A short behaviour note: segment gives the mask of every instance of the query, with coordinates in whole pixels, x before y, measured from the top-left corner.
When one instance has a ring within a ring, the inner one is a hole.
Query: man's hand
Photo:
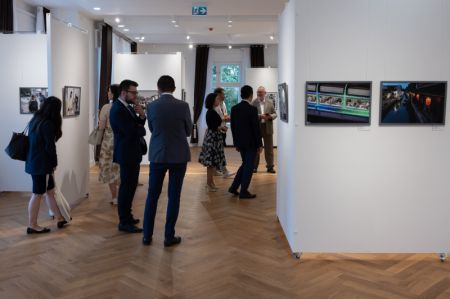
[[[137,114],[139,114],[140,117],[143,118],[145,117],[145,113],[144,110],[141,105],[136,105],[135,104],[134,109]]]

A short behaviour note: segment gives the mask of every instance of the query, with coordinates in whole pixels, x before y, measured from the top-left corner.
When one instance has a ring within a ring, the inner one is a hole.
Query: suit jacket
[[[273,119],[274,121],[276,119],[277,115],[275,109],[274,104],[272,100],[266,98],[264,102],[264,113],[267,113],[271,115],[272,119],[272,120],[267,120],[263,123],[267,124],[265,126],[266,134],[270,134],[273,135]],[[252,101],[252,105],[256,107],[258,111],[258,115],[262,114],[260,102],[257,98]],[[261,119],[260,122],[262,124]]]
[[[231,112],[231,129],[233,138],[234,146],[240,149],[253,149],[257,148],[262,147],[261,133],[260,129],[257,109],[248,102],[243,99],[240,103],[232,107]]]
[[[140,143],[140,138],[146,135],[145,127],[144,126],[146,119],[141,119],[129,110],[120,100],[116,100],[112,105],[110,112],[110,125],[113,131],[114,137],[114,143],[113,162],[123,165],[132,164],[139,164],[142,160],[142,153]]]
[[[189,145],[186,138],[190,136],[192,129],[192,123],[190,110],[188,104],[175,98],[170,94],[163,94],[156,100],[150,103],[147,107],[148,126],[152,134],[149,148],[149,161],[156,163],[185,163],[191,160]]]
[[[49,120],[41,121],[35,119],[29,123],[29,131],[28,135],[29,141],[29,148],[25,165],[25,170],[28,174],[35,175],[51,174],[57,165],[56,140],[56,129],[53,123]]]

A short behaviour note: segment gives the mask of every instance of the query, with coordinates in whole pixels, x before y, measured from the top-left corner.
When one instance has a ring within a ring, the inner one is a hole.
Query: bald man
[[[260,122],[261,135],[263,140],[267,172],[272,173],[277,173],[274,169],[273,139],[273,122],[277,115],[275,109],[274,104],[271,100],[266,98],[266,91],[264,87],[260,86],[257,90],[257,98],[252,101],[252,105],[257,108]],[[258,153],[257,154],[254,167],[254,172],[257,172],[258,167],[260,158]]]

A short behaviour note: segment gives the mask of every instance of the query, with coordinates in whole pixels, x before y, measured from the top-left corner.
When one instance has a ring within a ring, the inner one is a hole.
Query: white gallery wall
[[[116,54],[115,59],[115,65],[113,71],[113,82],[118,84],[125,79],[135,80],[139,85],[137,90],[157,90],[157,80],[163,75],[168,75],[174,78],[176,87],[174,94],[176,98],[181,99],[182,69],[182,55],[179,51],[178,53],[168,54]],[[148,127],[148,122],[145,126],[147,133],[145,137],[148,144],[151,135]],[[148,157],[147,155],[143,156],[142,164],[149,164]]]
[[[279,122],[278,151],[279,168],[277,198],[277,213],[292,250],[307,252],[449,252],[450,242],[450,183],[450,132],[448,125],[439,127],[397,126],[379,126],[380,80],[450,80],[450,2],[443,0],[290,0],[280,18],[279,82],[287,82],[289,97],[289,123]],[[328,81],[372,81],[371,126],[305,126],[305,81]],[[449,120],[449,104],[446,113]]]
[[[278,93],[278,68],[246,68],[246,84],[253,87],[254,93],[254,98],[256,98],[256,94],[258,86],[264,86],[267,92],[274,92]],[[277,146],[277,136],[279,117],[277,117],[274,122],[273,127],[274,127],[273,142],[274,146]],[[278,115],[278,101],[276,104],[275,102],[277,113]]]
[[[89,133],[89,110],[90,102],[94,100],[90,98],[90,84],[89,49],[89,31],[79,29],[74,26],[69,26],[55,17],[47,18],[48,40],[49,49],[48,53],[49,69],[48,79],[49,85],[49,94],[57,97],[63,100],[63,86],[72,86],[81,87],[80,108],[80,116],[63,118],[63,137],[57,142],[58,166],[55,175],[56,182],[69,202],[73,204],[86,196],[88,192],[89,166],[89,146],[87,141]]]
[[[32,185],[30,175],[25,173],[25,163],[21,161],[12,160],[5,154],[4,150],[10,140],[13,131],[18,132],[23,130],[32,117],[32,114],[20,114],[20,106],[19,87],[47,87],[47,36],[39,34],[0,34],[0,79],[2,83],[2,95],[0,99],[1,104],[0,115],[1,124],[0,137],[0,191],[31,191]]]

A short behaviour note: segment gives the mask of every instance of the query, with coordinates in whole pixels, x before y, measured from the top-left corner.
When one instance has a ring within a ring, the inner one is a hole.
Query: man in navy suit
[[[160,97],[148,105],[147,109],[148,123],[149,128],[152,133],[149,151],[150,170],[149,177],[149,186],[144,215],[144,228],[143,245],[151,245],[158,200],[160,195],[166,172],[169,171],[168,198],[168,202],[165,229],[165,237],[164,246],[167,247],[181,243],[181,237],[175,235],[175,226],[179,212],[181,190],[187,166],[187,162],[190,161],[190,150],[187,140],[192,130],[192,123],[190,110],[188,104],[173,97],[173,93],[175,89],[175,83],[172,77],[168,76],[161,76],[158,81],[157,84]]]
[[[113,162],[120,164],[120,173],[121,181],[118,196],[118,207],[119,221],[118,230],[135,234],[143,231],[135,225],[139,222],[139,219],[134,219],[132,212],[132,203],[138,182],[141,161],[143,153],[140,140],[146,133],[144,126],[146,120],[145,113],[142,107],[137,104],[137,83],[130,80],[125,80],[120,83],[121,94],[118,99],[113,103],[110,113],[110,122],[114,137],[114,145]]]
[[[259,120],[257,108],[252,106],[251,102],[253,97],[253,90],[251,86],[246,85],[241,88],[241,95],[242,101],[238,104],[232,107],[231,112],[231,128],[234,145],[237,151],[239,151],[242,159],[242,164],[238,170],[233,182],[229,189],[229,192],[235,195],[239,195],[240,199],[249,198],[255,198],[257,194],[253,194],[248,191],[253,172],[254,163],[256,155],[260,153],[262,146],[262,140],[259,124]],[[240,192],[237,191],[240,186]]]

